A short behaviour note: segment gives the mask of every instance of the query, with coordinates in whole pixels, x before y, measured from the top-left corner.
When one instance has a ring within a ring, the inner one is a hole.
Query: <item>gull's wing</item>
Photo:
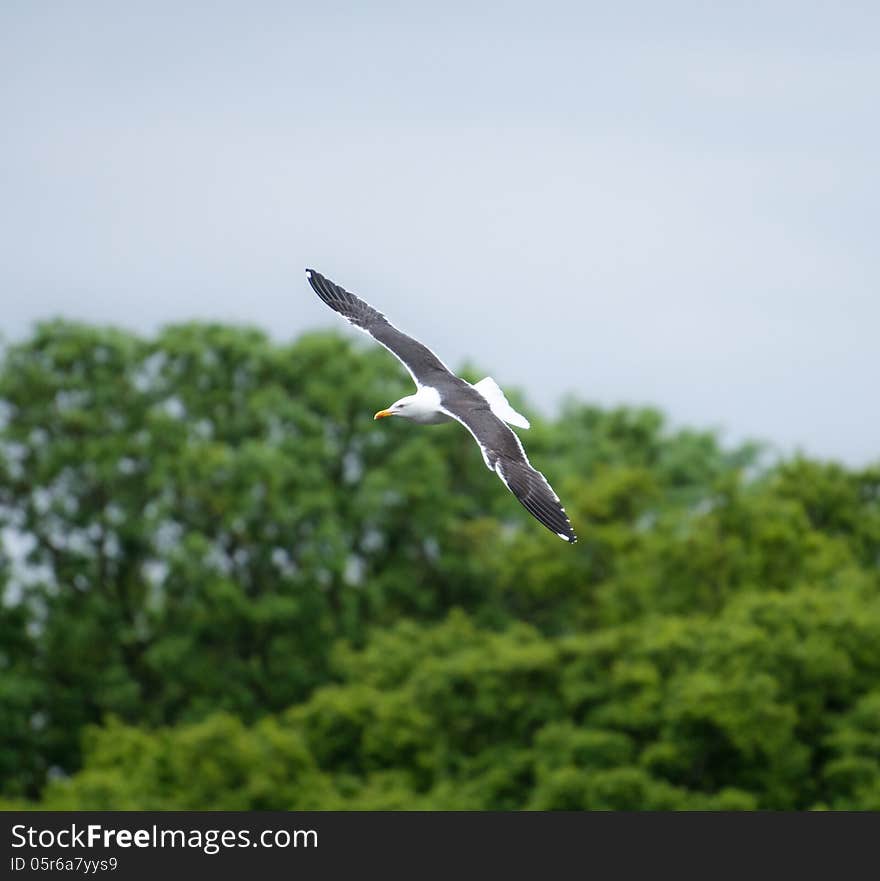
[[[308,269],[307,274],[311,286],[322,300],[356,327],[370,335],[399,359],[406,368],[417,385],[436,386],[440,377],[455,376],[426,346],[394,327],[383,314],[355,295],[347,291],[314,270]]]
[[[494,471],[519,501],[536,519],[562,539],[572,544],[578,540],[558,497],[542,473],[532,467],[517,435],[483,403],[474,403],[469,396],[462,395],[459,399],[443,400],[441,410],[464,425],[478,443],[488,468]]]

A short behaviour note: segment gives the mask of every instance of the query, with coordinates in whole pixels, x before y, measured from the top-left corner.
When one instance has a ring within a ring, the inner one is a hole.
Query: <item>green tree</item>
[[[400,422],[376,426],[371,413],[404,393],[409,381],[387,353],[328,334],[307,334],[289,346],[276,344],[257,330],[198,324],[169,327],[151,340],[109,329],[52,321],[6,351],[0,369],[0,514],[8,555],[0,568],[0,795],[54,808],[646,809],[875,808],[880,804],[877,685],[880,665],[880,468],[851,469],[801,458],[772,463],[755,444],[725,450],[711,433],[671,431],[658,411],[568,403],[557,420],[535,419],[527,440],[532,461],[548,471],[581,535],[570,548],[535,524],[485,468],[471,437],[455,425],[425,429]]]

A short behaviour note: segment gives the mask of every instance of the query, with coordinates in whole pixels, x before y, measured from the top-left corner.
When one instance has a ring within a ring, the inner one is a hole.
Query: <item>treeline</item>
[[[371,413],[408,391],[406,375],[388,354],[331,334],[311,334],[279,346],[255,330],[204,324],[174,326],[149,339],[110,329],[53,321],[5,351],[0,371],[0,513],[6,550],[0,569],[0,797],[7,806],[138,809],[445,808],[655,809],[880,808],[880,467],[854,470],[801,458],[768,464],[756,445],[725,449],[711,432],[671,431],[653,409],[602,410],[573,400],[552,423],[533,418],[528,452],[561,494],[581,540],[569,548],[528,517],[485,466],[470,436],[455,425],[426,428],[392,420],[376,426]]]

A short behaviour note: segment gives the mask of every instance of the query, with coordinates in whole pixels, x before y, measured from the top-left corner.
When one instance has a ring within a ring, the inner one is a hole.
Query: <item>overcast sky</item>
[[[4,1],[0,9],[0,325],[6,338],[22,337],[35,319],[59,315],[152,331],[164,323],[193,318],[254,323],[283,340],[308,329],[344,324],[313,296],[302,270],[310,265],[361,295],[455,366],[469,358],[505,385],[519,385],[547,413],[569,392],[598,403],[650,403],[664,408],[677,424],[720,428],[731,442],[748,436],[857,464],[880,458],[880,280],[877,213],[880,202],[880,4],[812,3],[296,3],[53,3]]]

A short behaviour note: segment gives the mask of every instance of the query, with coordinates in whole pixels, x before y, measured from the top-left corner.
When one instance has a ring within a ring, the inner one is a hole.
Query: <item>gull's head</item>
[[[374,419],[376,420],[391,416],[396,416],[411,417],[416,407],[415,396],[407,396],[390,405],[387,409],[380,410],[374,415]]]

